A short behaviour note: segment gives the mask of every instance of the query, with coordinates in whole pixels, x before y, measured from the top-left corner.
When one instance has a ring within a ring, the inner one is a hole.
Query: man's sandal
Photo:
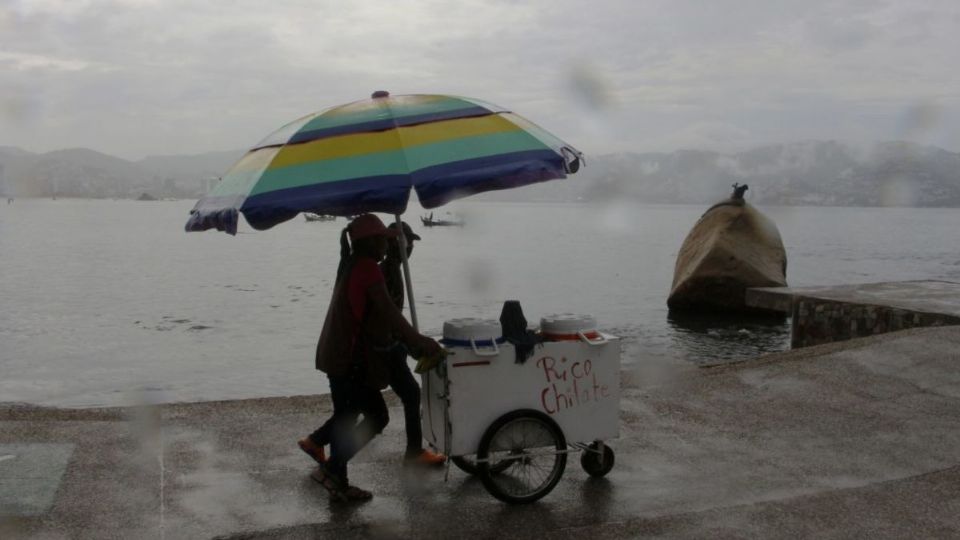
[[[368,501],[373,498],[373,494],[369,491],[363,489],[349,484],[341,493],[350,501]]]
[[[349,501],[341,481],[327,470],[324,464],[320,464],[310,475],[313,480],[317,482],[327,490],[330,495],[331,499],[343,502]]]

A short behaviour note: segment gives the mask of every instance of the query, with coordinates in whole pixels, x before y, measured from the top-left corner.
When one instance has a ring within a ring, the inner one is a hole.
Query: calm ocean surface
[[[245,228],[235,238],[219,232],[184,233],[182,229],[193,201],[17,200],[0,211],[0,400],[64,406],[122,405],[143,388],[169,401],[213,400],[326,392],[325,376],[313,370],[313,350],[329,297],[338,257],[338,235],[346,221],[308,223],[301,217],[261,233]],[[594,314],[602,329],[624,337],[623,362],[633,365],[654,359],[699,363],[721,362],[788,348],[789,323],[766,325],[724,320],[690,326],[668,321],[665,302],[679,245],[706,206],[512,204],[465,201],[440,209],[458,211],[469,222],[465,228],[421,228],[416,207],[405,216],[421,237],[411,260],[419,316],[424,332],[439,335],[444,319],[467,316],[498,317],[503,300],[520,299],[528,321],[536,324],[542,314],[568,311]],[[959,211],[955,209],[761,207],[778,225],[788,252],[788,283],[798,286],[915,279],[960,279]]]

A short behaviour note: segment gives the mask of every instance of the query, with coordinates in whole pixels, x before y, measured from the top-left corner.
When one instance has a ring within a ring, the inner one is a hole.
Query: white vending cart
[[[497,498],[510,503],[529,503],[549,494],[563,474],[568,453],[582,451],[581,464],[590,475],[604,476],[614,464],[614,453],[603,441],[619,436],[620,350],[618,337],[597,331],[593,317],[563,314],[541,318],[540,334],[545,341],[533,346],[532,354],[525,358],[518,357],[514,347],[503,337],[499,321],[482,319],[456,319],[445,322],[442,342],[451,354],[437,368],[422,374],[423,406],[422,420],[424,436],[430,445],[451,457],[453,463],[466,472],[478,475],[489,492]]]

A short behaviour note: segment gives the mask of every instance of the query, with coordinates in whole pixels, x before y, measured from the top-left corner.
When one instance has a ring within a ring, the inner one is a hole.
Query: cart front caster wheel
[[[608,446],[604,444],[602,462],[598,443],[594,442],[589,446],[589,450],[585,450],[582,454],[580,459],[582,468],[591,476],[596,477],[603,477],[613,468],[615,460],[614,451]]]
[[[549,493],[561,479],[566,463],[566,442],[563,432],[549,416],[536,410],[515,410],[499,418],[486,430],[480,442],[478,452],[478,474],[485,488],[497,499],[510,503],[528,503],[536,501]]]

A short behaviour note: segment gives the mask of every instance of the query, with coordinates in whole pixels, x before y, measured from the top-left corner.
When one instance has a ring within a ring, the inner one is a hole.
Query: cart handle
[[[581,340],[587,344],[593,346],[597,346],[604,345],[609,341],[601,333],[597,332],[598,338],[593,340],[592,340],[585,335],[583,331],[578,331],[577,334]]]
[[[477,346],[475,340],[471,338],[470,343],[474,353],[476,356],[485,357],[499,356],[499,349],[495,339],[491,340],[492,348],[492,352],[482,352]]]

